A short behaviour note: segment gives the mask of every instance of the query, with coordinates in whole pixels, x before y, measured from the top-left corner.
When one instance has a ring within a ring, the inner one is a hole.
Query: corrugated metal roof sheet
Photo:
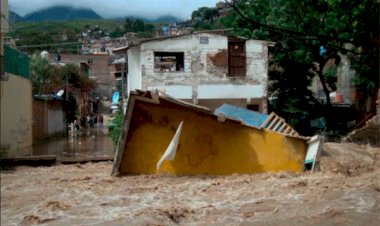
[[[285,135],[293,136],[296,137],[300,137],[300,136],[291,126],[286,123],[284,119],[280,117],[276,114],[272,112],[265,121],[262,125],[263,128],[281,133]]]

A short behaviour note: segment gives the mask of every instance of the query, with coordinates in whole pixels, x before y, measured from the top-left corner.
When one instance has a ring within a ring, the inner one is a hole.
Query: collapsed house
[[[305,164],[305,157],[314,162],[320,148],[320,140],[300,136],[279,117],[272,114],[268,116],[261,114],[256,116],[260,119],[251,124],[229,114],[226,110],[222,110],[214,112],[206,108],[176,99],[163,93],[138,91],[140,92],[131,92],[125,117],[122,134],[116,149],[112,175],[166,173],[179,175],[184,174],[204,174],[219,175],[267,172],[288,171],[299,172],[304,170]]]

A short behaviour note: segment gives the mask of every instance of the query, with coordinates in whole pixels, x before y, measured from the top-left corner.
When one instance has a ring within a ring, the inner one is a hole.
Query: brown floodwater
[[[1,211],[0,225],[8,226],[19,225],[99,225],[129,225],[135,226],[152,225],[211,225],[215,226],[224,225],[287,225],[291,226],[316,225],[380,225],[380,149],[344,143],[326,143],[324,147],[324,153],[321,157],[320,171],[313,173],[292,173],[288,172],[221,176],[196,175],[192,176],[179,176],[163,174],[155,175],[126,175],[122,177],[111,177],[112,161],[80,164],[56,164],[50,167],[39,167],[19,166],[12,170],[0,172],[1,190]]]
[[[56,139],[37,145],[33,146],[33,155],[56,155],[58,161],[67,160],[78,160],[91,159],[113,157],[114,149],[114,145],[111,139],[108,135],[108,131],[106,129],[92,128],[77,132],[69,132],[69,136]]]

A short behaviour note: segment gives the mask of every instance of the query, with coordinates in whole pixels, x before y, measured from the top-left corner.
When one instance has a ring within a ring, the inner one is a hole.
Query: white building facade
[[[263,41],[245,39],[209,33],[195,33],[185,35],[159,38],[141,41],[137,44],[130,44],[127,50],[128,63],[127,92],[137,89],[144,90],[160,90],[176,98],[187,101],[214,109],[226,103],[266,113],[266,106],[268,71],[268,47],[267,42]]]

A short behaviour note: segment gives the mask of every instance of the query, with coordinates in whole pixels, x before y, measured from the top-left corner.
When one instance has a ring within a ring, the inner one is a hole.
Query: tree
[[[89,91],[93,89],[95,85],[95,81],[88,78],[87,77],[85,73],[81,71],[78,65],[72,64],[67,64],[62,67],[59,67],[60,75],[61,78],[63,83],[62,84],[67,82],[67,84],[77,89]]]
[[[87,77],[80,69],[77,65],[71,64],[67,64],[63,66],[59,65],[51,65],[46,58],[43,58],[37,53],[32,56],[30,65],[31,71],[31,79],[33,88],[33,94],[50,94],[55,93],[66,86],[70,86],[74,88],[88,91],[93,89],[95,85],[95,82]]]
[[[329,94],[333,87],[334,69],[339,63],[341,54],[348,55],[351,60],[351,65],[356,71],[356,77],[357,85],[361,84],[363,91],[368,95],[375,89],[378,83],[378,66],[377,68],[379,50],[378,45],[378,24],[373,22],[378,20],[378,7],[375,0],[365,0],[361,1],[351,0],[344,1],[334,0],[301,1],[293,0],[253,0],[247,1],[237,0],[233,2],[228,2],[233,9],[232,13],[222,21],[228,27],[235,28],[233,34],[250,38],[272,41],[276,44],[272,50],[271,62],[270,83],[269,90],[273,97],[273,108],[281,115],[295,119],[301,115],[313,113],[318,109],[325,109],[328,113],[331,106]],[[314,76],[318,77],[322,85],[325,96],[324,103],[315,98],[307,87]],[[330,70],[323,70],[329,61],[331,66]]]
[[[218,14],[218,8],[201,7],[196,10],[192,12],[192,16],[191,17],[193,21],[193,27],[197,30],[209,30],[219,26],[218,21],[219,20],[215,20],[216,15]]]
[[[135,21],[134,19],[133,26],[133,32],[140,32],[145,31],[145,24],[143,20],[141,19],[136,19]]]
[[[128,18],[126,18],[125,21],[124,28],[125,32],[133,32],[133,27],[134,21],[132,19]]]
[[[124,32],[122,28],[118,26],[117,27],[113,29],[110,33],[110,37],[112,38],[116,38],[121,37],[124,35]]]
[[[141,19],[132,19],[128,18],[125,20],[125,24],[124,26],[125,32],[133,32],[138,33],[138,37],[145,38],[149,38],[153,37],[154,33],[154,27],[152,24],[146,23]]]
[[[31,74],[32,90],[33,94],[41,94],[46,92],[46,87],[45,89],[44,85],[48,85],[49,79],[51,78],[52,74],[52,69],[47,59],[43,58],[38,54],[34,54],[31,58],[30,64]]]

